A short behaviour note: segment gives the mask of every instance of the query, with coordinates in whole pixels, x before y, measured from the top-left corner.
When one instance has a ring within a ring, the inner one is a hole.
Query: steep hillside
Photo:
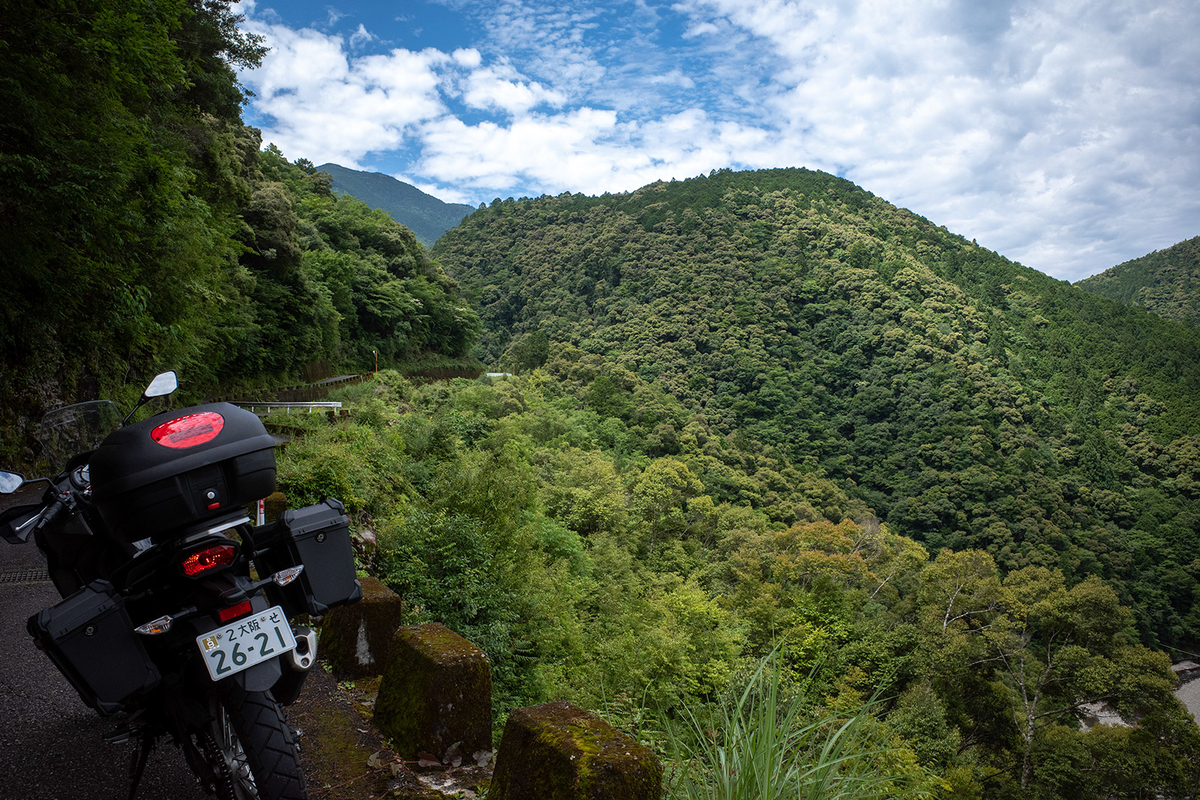
[[[353,195],[371,207],[381,209],[412,231],[423,244],[429,245],[475,210],[471,205],[446,203],[388,175],[349,169],[332,163],[319,165],[318,170],[328,172],[333,178],[333,187],[335,191]]]
[[[259,133],[241,123],[242,94],[233,67],[255,65],[266,51],[259,38],[242,32],[229,2],[198,0],[165,4],[136,0],[119,5],[85,0],[69,3],[10,2],[3,19],[21,21],[21,35],[4,37],[0,73],[0,129],[0,276],[0,464],[12,467],[36,458],[28,436],[40,414],[61,405],[103,397],[131,403],[150,374],[172,367],[180,372],[185,400],[209,391],[372,365],[377,350],[382,363],[459,358],[473,345],[478,320],[410,231],[351,197],[334,197],[327,177],[290,163],[274,148],[261,153]]]
[[[1075,285],[1086,291],[1145,308],[1161,316],[1185,322],[1200,323],[1200,236],[1121,264],[1079,282]]]
[[[505,366],[533,366],[564,342],[657,382],[718,433],[742,436],[832,478],[902,533],[937,547],[986,549],[1005,570],[1033,564],[1060,568],[1075,581],[1090,573],[1106,577],[1136,610],[1143,637],[1169,643],[1200,642],[1199,564],[1200,528],[1200,336],[1193,330],[1089,294],[1022,267],[830,175],[804,170],[769,170],[650,185],[632,194],[597,198],[578,196],[499,202],[472,215],[437,244],[434,253],[477,296],[485,330],[480,341],[484,359]],[[611,388],[593,385],[589,398],[600,403]],[[720,499],[739,500],[733,486]]]

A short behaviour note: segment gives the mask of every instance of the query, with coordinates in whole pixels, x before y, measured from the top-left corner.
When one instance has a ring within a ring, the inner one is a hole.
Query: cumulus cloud
[[[764,131],[730,122],[715,122],[699,109],[644,123],[621,122],[615,112],[595,109],[580,109],[560,115],[531,115],[504,126],[489,120],[472,126],[449,116],[430,123],[422,129],[423,154],[416,167],[420,174],[435,175],[447,184],[496,190],[496,196],[510,195],[505,189],[516,186],[537,186],[544,192],[579,191],[581,186],[594,193],[627,191],[654,181],[706,173],[715,165],[730,163],[736,154],[756,160],[756,167],[774,163],[777,156],[769,136]]]
[[[581,109],[559,116],[529,116],[503,126],[490,121],[470,126],[455,118],[444,118],[427,125],[423,131],[424,154],[418,163],[421,174],[434,174],[446,182],[486,188],[525,185],[554,186],[565,180],[601,182],[614,161],[640,157],[610,143],[618,128],[615,112]]]
[[[363,46],[378,39],[378,37],[368,31],[361,22],[358,27],[349,38],[349,42],[352,48]]]
[[[1037,268],[1071,280],[1200,233],[1200,97],[1194,87],[1200,7],[1188,0],[1098,3],[1082,0],[921,0],[672,0],[621,0],[592,6],[540,0],[497,0],[486,5],[441,0],[473,23],[477,35],[446,49],[383,49],[394,37],[361,24],[340,34],[286,26],[279,15],[248,2],[240,8],[274,48],[260,69],[244,74],[266,137],[291,155],[408,175],[407,181],[473,202],[511,194],[623,191],[660,179],[689,177],[719,167],[807,166],[842,174],[880,196]]]
[[[540,105],[562,106],[566,98],[561,92],[548,88],[537,82],[527,82],[510,66],[505,64],[476,69],[467,76],[463,93],[464,102],[471,108],[498,111],[511,115],[521,115]]]
[[[835,5],[800,4],[783,0],[693,0],[679,6],[698,20],[718,19],[771,48],[784,62],[773,74],[768,101],[777,127],[819,166],[839,171],[876,193],[1039,269],[1073,279],[1196,234],[1200,165],[1196,157],[1200,118],[1192,71],[1200,49],[1191,33],[1200,25],[1200,10],[1192,3],[1001,2],[980,4],[957,0],[915,3],[874,0]],[[1173,196],[1173,209],[1163,209],[1165,196]]]
[[[344,39],[309,29],[294,31],[280,24],[251,27],[266,36],[273,50],[260,68],[243,75],[243,80],[255,94],[254,109],[269,120],[264,127],[264,138],[279,145],[286,153],[298,153],[318,163],[333,161],[355,167],[365,153],[397,148],[415,124],[439,116],[445,111],[438,89],[440,81],[438,68],[450,61],[450,57],[433,49],[420,52],[400,50],[350,60]]]

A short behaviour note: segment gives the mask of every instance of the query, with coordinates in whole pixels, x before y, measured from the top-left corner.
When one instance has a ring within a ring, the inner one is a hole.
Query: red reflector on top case
[[[223,428],[224,418],[217,412],[204,412],[198,414],[188,415],[171,420],[158,426],[151,431],[151,438],[157,443],[167,447],[179,449],[193,447],[210,441],[216,437]]]

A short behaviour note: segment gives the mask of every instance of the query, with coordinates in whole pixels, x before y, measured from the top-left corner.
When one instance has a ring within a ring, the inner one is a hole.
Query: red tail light
[[[223,623],[252,612],[252,603],[248,600],[233,606],[220,610],[218,614],[220,621]]]
[[[232,543],[212,546],[192,553],[185,557],[181,563],[182,569],[187,577],[195,577],[213,569],[226,566],[233,563],[237,554],[237,546]]]

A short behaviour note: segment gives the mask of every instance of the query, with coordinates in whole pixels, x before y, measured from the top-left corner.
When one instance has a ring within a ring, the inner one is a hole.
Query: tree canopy
[[[1200,322],[1200,236],[1179,243],[1171,247],[1115,266],[1101,273],[1079,281],[1076,285],[1086,291],[1145,308],[1163,317],[1193,324]]]
[[[718,174],[601,197],[571,195],[492,203],[441,238],[433,251],[479,300],[482,358],[505,367],[527,368],[530,337],[544,334],[554,351],[568,344],[650,382],[705,419],[716,434],[740,436],[820,472],[902,534],[931,547],[988,552],[1004,572],[1035,566],[1060,570],[1072,585],[1090,574],[1104,577],[1134,611],[1142,640],[1193,649],[1200,644],[1198,438],[1200,434],[1200,336],[1195,329],[1083,292],[997,255],[835,177],[801,169]],[[599,376],[587,394],[605,413],[652,413]],[[680,429],[667,423],[654,436],[665,454],[677,446]],[[718,499],[739,499],[734,485]]]
[[[514,377],[411,384],[392,371],[337,395],[355,414],[332,425],[320,417],[273,415],[266,424],[298,435],[280,460],[280,487],[295,506],[332,494],[345,498],[361,532],[370,529],[376,548],[364,547],[362,564],[406,598],[406,623],[440,620],[486,649],[492,662],[497,727],[510,709],[561,698],[591,708],[671,757],[668,730],[694,748],[750,746],[737,737],[788,736],[812,724],[830,733],[851,717],[858,731],[845,753],[847,771],[891,784],[879,796],[1019,798],[1194,797],[1200,759],[1200,731],[1175,696],[1169,658],[1140,644],[1132,612],[1099,576],[1070,582],[1060,570],[1032,564],[1004,573],[988,551],[929,549],[881,521],[818,470],[735,433],[721,435],[705,417],[636,375],[595,355],[563,345],[541,367]],[[766,658],[773,664],[774,711],[733,731],[727,709],[742,708]],[[794,746],[785,753],[742,753],[766,770],[816,763],[819,752]],[[1088,723],[1096,704],[1107,704],[1136,725],[1126,728]],[[675,772],[704,783],[716,774],[683,762]],[[598,411],[591,399],[600,376],[611,411]],[[750,780],[750,774],[719,758],[728,780]]]

